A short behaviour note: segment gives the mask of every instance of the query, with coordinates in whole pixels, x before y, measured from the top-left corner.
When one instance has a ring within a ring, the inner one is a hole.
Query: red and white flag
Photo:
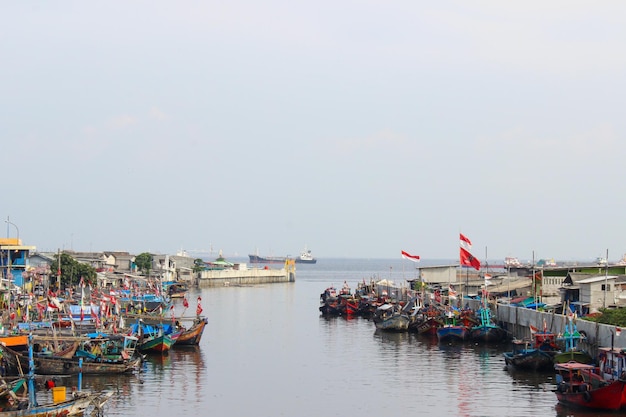
[[[468,238],[461,233],[460,234],[460,245],[463,249],[464,248],[469,251],[471,249],[472,245],[472,244],[469,238]]]
[[[203,310],[201,304],[201,297],[199,296],[197,300],[197,305],[196,314],[199,316],[202,312]]]
[[[414,262],[418,262],[420,261],[420,257],[417,255],[412,255],[405,251],[401,251],[401,254],[404,259],[406,259],[410,260]]]
[[[615,335],[619,337],[621,333],[621,328],[619,327],[615,327]]]
[[[470,252],[465,249],[461,247],[460,250],[460,263],[461,265],[473,267],[474,269],[479,270],[481,265],[479,260],[473,256]]]

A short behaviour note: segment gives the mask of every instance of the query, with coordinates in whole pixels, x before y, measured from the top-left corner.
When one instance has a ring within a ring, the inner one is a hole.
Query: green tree
[[[140,254],[135,257],[135,264],[141,272],[142,271],[145,275],[149,275],[151,268],[152,270],[153,256],[149,253],[145,252]]]
[[[206,265],[204,261],[202,259],[198,258],[194,260],[194,264],[193,271],[195,273],[199,272],[205,269],[206,269]]]
[[[52,267],[53,275],[56,271],[57,279],[58,288],[63,288],[79,284],[82,277],[86,285],[90,284],[95,286],[97,283],[97,273],[95,268],[89,265],[77,261],[70,255],[66,253],[60,253],[60,265],[61,277],[58,276],[59,266],[59,254],[55,255],[55,261]]]

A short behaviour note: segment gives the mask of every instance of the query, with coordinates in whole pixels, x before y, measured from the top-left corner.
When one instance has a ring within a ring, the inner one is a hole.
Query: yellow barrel
[[[56,403],[66,401],[66,387],[53,387],[52,390],[53,398],[53,402]]]

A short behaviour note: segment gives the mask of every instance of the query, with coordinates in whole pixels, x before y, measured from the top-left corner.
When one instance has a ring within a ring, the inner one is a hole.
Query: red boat
[[[598,368],[591,365],[573,362],[555,364],[555,368],[557,372],[557,387],[556,394],[558,401],[564,405],[590,409],[615,410],[620,410],[622,403],[622,396],[626,385],[626,381],[620,380],[608,381],[601,377],[597,372]]]

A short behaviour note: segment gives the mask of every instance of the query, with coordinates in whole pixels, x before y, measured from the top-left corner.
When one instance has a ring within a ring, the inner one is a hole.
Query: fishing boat
[[[555,393],[559,402],[564,405],[582,408],[617,411],[622,407],[623,395],[626,384],[623,380],[619,379],[611,381],[606,380],[594,372],[597,369],[592,365],[575,362],[568,362],[555,364],[557,387]]]
[[[391,331],[398,332],[407,331],[410,319],[409,320],[409,315],[402,311],[400,307],[396,304],[386,303],[377,308],[373,318],[376,328],[385,331]]]
[[[554,369],[553,356],[548,352],[531,346],[532,342],[531,341],[513,340],[513,350],[508,352],[503,353],[506,365],[518,370],[543,371]]]
[[[562,351],[555,354],[554,359],[555,363],[562,363],[574,361],[579,363],[588,364],[593,362],[592,356],[587,352],[581,349],[579,345],[581,341],[585,339],[585,335],[578,331],[576,324],[576,314],[568,314],[566,324],[562,337],[556,340],[559,341],[564,342],[565,347]]]
[[[416,332],[419,334],[434,336],[437,334],[437,329],[444,325],[444,321],[442,315],[442,311],[438,308],[431,304],[429,306],[421,308],[415,315],[411,316],[411,320],[409,326],[409,331]]]
[[[54,387],[52,402],[38,404],[35,385],[35,363],[32,345],[29,340],[29,352],[26,361],[28,368],[27,378],[8,384],[3,380],[0,387],[2,387],[0,417],[46,417],[83,416],[89,408],[93,406],[96,415],[100,412],[107,401],[112,396],[113,392],[83,392],[79,381],[78,390],[73,392],[71,397],[67,398],[65,387]],[[18,397],[17,393],[25,383],[27,387],[27,396]]]
[[[471,339],[477,342],[486,343],[497,343],[502,341],[506,338],[506,334],[505,330],[494,322],[491,310],[484,301],[477,312],[479,323],[471,328],[470,333]]]
[[[145,323],[143,320],[139,320],[131,326],[131,334],[135,335],[138,339],[138,351],[145,353],[165,353],[170,350],[174,342],[180,335],[180,331],[172,330],[174,326],[167,324],[158,324],[154,325]]]
[[[182,333],[177,337],[175,341],[174,346],[186,346],[197,345],[199,344],[206,325],[208,321],[205,317],[197,317],[194,321],[192,325],[187,329],[183,329]]]
[[[457,324],[456,317],[453,312],[450,311],[446,313],[443,326],[436,329],[438,340],[441,343],[456,342],[460,342],[465,341],[468,337],[468,331],[467,327],[461,324]]]
[[[34,366],[37,374],[46,375],[64,375],[91,374],[120,374],[134,371],[138,369],[141,363],[141,357],[132,357],[128,359],[122,359],[116,360],[99,357],[93,357],[78,354],[71,358],[67,358],[50,356],[34,356]],[[0,345],[0,352],[6,361],[6,369],[7,375],[20,375],[23,371],[28,363],[28,359],[26,355],[22,353],[14,351],[8,347]]]

